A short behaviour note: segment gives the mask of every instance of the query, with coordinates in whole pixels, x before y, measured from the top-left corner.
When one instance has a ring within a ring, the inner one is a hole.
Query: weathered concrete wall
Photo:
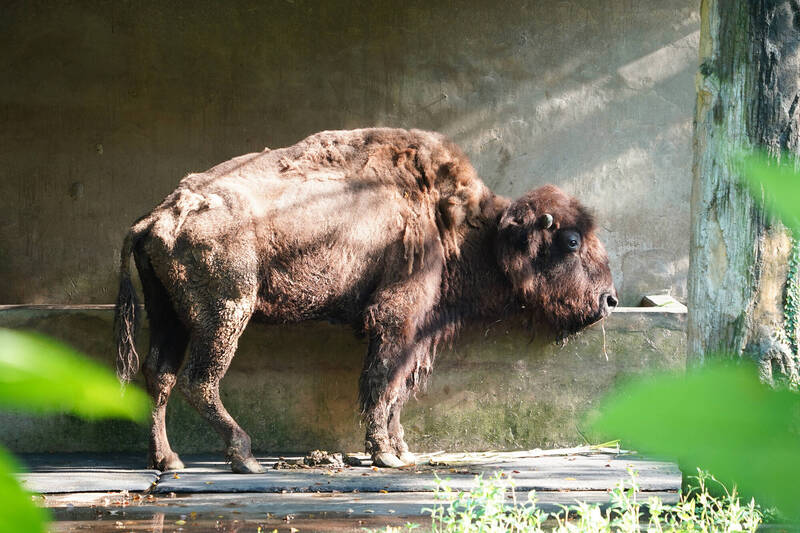
[[[193,2],[189,7],[176,1],[4,2],[0,23],[0,199],[0,303],[106,303],[114,300],[118,249],[128,225],[162,199],[184,175],[245,152],[286,145],[318,130],[380,125],[436,129],[451,135],[470,155],[484,180],[501,194],[517,195],[535,185],[553,182],[582,197],[598,214],[623,303],[634,305],[642,294],[668,288],[683,299],[688,258],[691,119],[699,21],[696,0],[533,0],[444,2],[288,1]]]
[[[606,321],[608,361],[603,354],[602,334],[598,326],[586,331],[562,348],[541,337],[531,342],[530,335],[514,325],[500,323],[485,331],[472,331],[453,348],[440,354],[427,392],[408,403],[403,419],[409,444],[417,451],[511,449],[582,444],[583,440],[578,431],[583,414],[619,380],[632,375],[685,367],[685,313],[672,313],[659,308],[637,308],[616,313]],[[254,448],[263,451],[303,451],[316,448],[356,451],[362,450],[364,429],[360,427],[357,406],[357,384],[365,347],[347,329],[323,324],[307,324],[290,327],[269,327],[253,324],[244,333],[235,359],[222,384],[222,394],[226,407],[252,437]],[[77,451],[146,451],[147,445],[146,427],[115,421],[88,423],[67,415],[41,418],[0,411],[0,443],[18,452]],[[113,369],[111,331],[112,309],[76,310],[0,309],[0,327],[33,329],[60,338]],[[222,449],[220,438],[175,392],[168,408],[167,425],[173,447],[179,452],[198,452]],[[147,344],[146,329],[137,343],[143,349]]]

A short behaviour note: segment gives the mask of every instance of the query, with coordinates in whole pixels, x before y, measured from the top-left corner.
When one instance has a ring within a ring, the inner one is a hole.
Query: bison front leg
[[[403,389],[392,386],[393,377],[397,371],[397,364],[400,357],[400,350],[379,339],[371,339],[369,348],[359,385],[360,401],[366,429],[365,450],[372,458],[374,466],[397,468],[405,465],[397,455],[389,435],[389,422],[392,406],[407,393]]]
[[[410,452],[409,448],[404,438],[404,429],[400,422],[400,416],[402,409],[411,391],[407,389],[405,394],[396,401],[389,410],[388,431],[391,446],[396,456],[403,465],[412,465],[416,464],[416,456]]]
[[[404,430],[400,422],[400,417],[403,406],[417,386],[421,375],[421,367],[429,368],[429,342],[415,342],[405,347],[398,347],[393,343],[380,343],[373,341],[370,345],[370,349],[360,383],[360,393],[366,428],[365,451],[372,456],[375,465],[394,468],[416,464],[416,457],[410,451],[404,439]]]
[[[405,439],[405,432],[400,420],[403,408],[409,397],[423,385],[430,373],[432,362],[432,352],[433,344],[430,336],[415,341],[404,364],[398,367],[398,382],[401,377],[404,381],[404,386],[400,387],[401,392],[389,409],[388,430],[390,444],[395,454],[404,465],[411,465],[416,464],[416,456],[410,451]]]
[[[429,322],[441,291],[444,255],[439,238],[420,243],[425,253],[420,253],[419,261],[407,248],[396,257],[414,258],[412,268],[405,262],[388,264],[384,274],[386,280],[396,280],[381,287],[375,292],[371,305],[365,310],[364,325],[370,339],[368,351],[359,384],[359,397],[366,427],[365,448],[377,466],[394,467],[406,466],[415,459],[409,453],[399,420],[403,405],[417,385],[421,367],[429,372],[431,360],[430,351],[433,332],[429,330]],[[432,227],[422,234],[436,235],[436,226]]]

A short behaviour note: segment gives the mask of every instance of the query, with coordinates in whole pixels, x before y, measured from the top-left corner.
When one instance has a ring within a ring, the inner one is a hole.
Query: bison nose
[[[611,313],[618,304],[618,300],[612,293],[606,292],[601,295],[600,300],[600,305],[603,316],[607,316],[611,314]]]

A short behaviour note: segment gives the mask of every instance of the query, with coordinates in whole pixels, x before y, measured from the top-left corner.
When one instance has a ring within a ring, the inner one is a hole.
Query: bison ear
[[[534,213],[530,206],[523,202],[514,202],[506,208],[503,212],[499,222],[499,228],[504,229],[516,226],[522,227],[531,225],[535,222],[536,218]]]
[[[529,242],[529,230],[525,214],[520,212],[519,206],[512,204],[503,213],[499,221],[498,226],[499,234],[500,238],[518,251],[527,251]]]
[[[511,282],[516,291],[527,293],[532,291],[534,276],[532,257],[539,251],[541,231],[538,227],[536,215],[526,202],[515,202],[506,208],[498,221],[496,245],[496,250],[498,265]]]
[[[510,209],[506,209],[499,221],[499,228],[502,230],[508,229],[509,227],[522,225],[524,223],[516,215],[515,213],[510,212]]]

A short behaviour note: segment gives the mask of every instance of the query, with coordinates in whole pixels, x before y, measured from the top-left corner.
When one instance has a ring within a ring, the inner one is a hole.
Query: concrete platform
[[[286,494],[264,493],[221,493],[182,494],[169,498],[162,496],[150,500],[136,501],[127,496],[117,498],[107,495],[92,493],[47,496],[43,501],[58,520],[95,520],[98,514],[122,515],[132,520],[143,520],[160,513],[175,517],[194,514],[221,517],[250,517],[270,515],[280,518],[288,516],[297,517],[307,517],[319,515],[356,518],[375,516],[416,517],[427,516],[426,510],[443,501],[436,498],[432,492],[404,492],[400,493],[292,493]],[[596,491],[565,491],[559,492],[536,493],[538,508],[547,513],[561,512],[564,506],[575,505],[582,502],[604,506],[610,502],[608,493]],[[677,492],[657,491],[642,493],[642,502],[651,496],[658,496],[663,502],[673,504],[678,500]],[[112,514],[107,512],[117,510]]]
[[[289,492],[428,492],[433,490],[437,476],[448,481],[448,485],[455,490],[467,491],[472,486],[476,475],[483,475],[485,479],[501,471],[512,477],[518,491],[608,491],[620,481],[629,478],[626,468],[630,467],[639,472],[638,483],[643,491],[668,491],[680,488],[680,473],[672,464],[648,461],[630,457],[615,457],[601,454],[589,456],[569,456],[522,458],[506,461],[499,460],[483,463],[464,461],[449,463],[443,458],[444,466],[433,466],[422,464],[417,467],[397,470],[359,467],[336,470],[311,469],[305,470],[269,470],[263,474],[245,476],[234,474],[224,465],[197,467],[190,462],[186,471],[164,474],[153,489],[153,493],[174,493]],[[264,457],[263,462],[269,466],[275,459]]]
[[[167,508],[173,513],[180,513],[180,509],[208,513],[234,508],[240,513],[281,513],[286,514],[332,512],[356,515],[418,516],[435,503],[433,491],[438,477],[454,490],[470,490],[477,475],[489,478],[501,473],[512,482],[517,492],[535,491],[543,509],[557,510],[562,505],[582,501],[605,504],[609,499],[609,491],[621,482],[630,485],[629,469],[637,473],[637,484],[644,497],[657,494],[664,502],[676,502],[681,483],[681,473],[673,463],[648,460],[637,456],[598,451],[585,447],[558,450],[420,455],[420,465],[396,470],[371,467],[272,469],[278,456],[258,457],[268,471],[258,475],[233,475],[226,464],[214,456],[191,456],[184,458],[188,468],[181,471],[163,473],[140,469],[142,458],[130,455],[88,456],[79,454],[29,455],[21,457],[30,471],[19,476],[29,490],[45,495],[43,501],[46,506],[63,510],[55,515],[64,519],[80,519],[79,509],[125,508],[125,513],[143,516]],[[282,456],[290,461],[300,456]]]
[[[27,489],[33,492],[44,494],[55,493],[90,492],[121,491],[129,491],[142,492],[151,489],[157,482],[160,476],[160,472],[149,470],[105,470],[81,471],[40,472],[22,474],[20,478]]]

